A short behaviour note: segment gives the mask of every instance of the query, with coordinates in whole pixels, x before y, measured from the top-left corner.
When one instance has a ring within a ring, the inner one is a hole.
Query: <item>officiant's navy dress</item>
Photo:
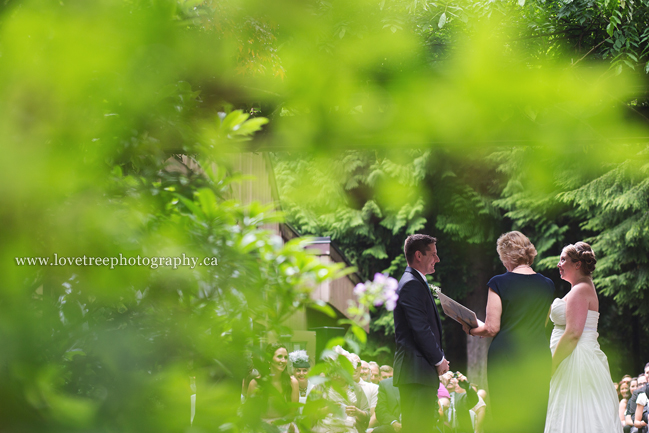
[[[489,349],[488,360],[488,382],[493,420],[493,424],[488,431],[501,432],[543,432],[548,401],[551,366],[551,354],[545,330],[545,323],[554,295],[555,288],[553,282],[540,274],[521,274],[508,272],[494,277],[488,282],[488,286],[500,297],[502,304],[500,331],[494,338]]]

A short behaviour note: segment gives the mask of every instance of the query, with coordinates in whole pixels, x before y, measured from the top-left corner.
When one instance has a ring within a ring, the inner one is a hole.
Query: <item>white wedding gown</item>
[[[597,330],[599,313],[594,311],[588,311],[584,330],[575,349],[558,367],[551,379],[549,401],[545,429],[545,433],[622,433],[622,428],[618,413],[618,398],[610,374],[607,357],[600,349]],[[552,305],[550,317],[555,326],[552,333],[550,347],[554,355],[560,337],[565,333],[566,318],[566,302],[562,299],[555,299]]]

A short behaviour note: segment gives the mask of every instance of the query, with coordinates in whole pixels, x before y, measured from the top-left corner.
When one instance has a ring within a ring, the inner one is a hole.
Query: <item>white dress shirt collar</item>
[[[418,270],[414,268],[412,268],[416,271],[417,271],[422,278],[425,283],[427,284],[427,280],[424,274],[422,273]]]

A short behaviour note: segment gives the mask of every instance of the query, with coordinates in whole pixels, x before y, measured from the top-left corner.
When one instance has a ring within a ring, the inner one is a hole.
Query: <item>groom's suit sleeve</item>
[[[443,351],[431,326],[431,320],[436,320],[437,311],[427,287],[417,280],[413,279],[405,284],[400,290],[398,302],[402,305],[404,314],[416,342],[417,348],[430,364],[435,366],[441,363],[444,357]]]

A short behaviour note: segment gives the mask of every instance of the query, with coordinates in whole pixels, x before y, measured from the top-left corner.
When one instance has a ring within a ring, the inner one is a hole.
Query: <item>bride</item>
[[[563,248],[558,266],[562,278],[571,284],[571,291],[562,299],[555,299],[552,305],[550,317],[555,324],[551,338],[552,364],[553,374],[550,384],[550,393],[545,433],[597,433],[621,433],[622,429],[618,415],[618,399],[610,374],[607,358],[599,347],[597,330],[599,302],[591,277],[596,261],[595,255],[588,243],[578,242]]]

